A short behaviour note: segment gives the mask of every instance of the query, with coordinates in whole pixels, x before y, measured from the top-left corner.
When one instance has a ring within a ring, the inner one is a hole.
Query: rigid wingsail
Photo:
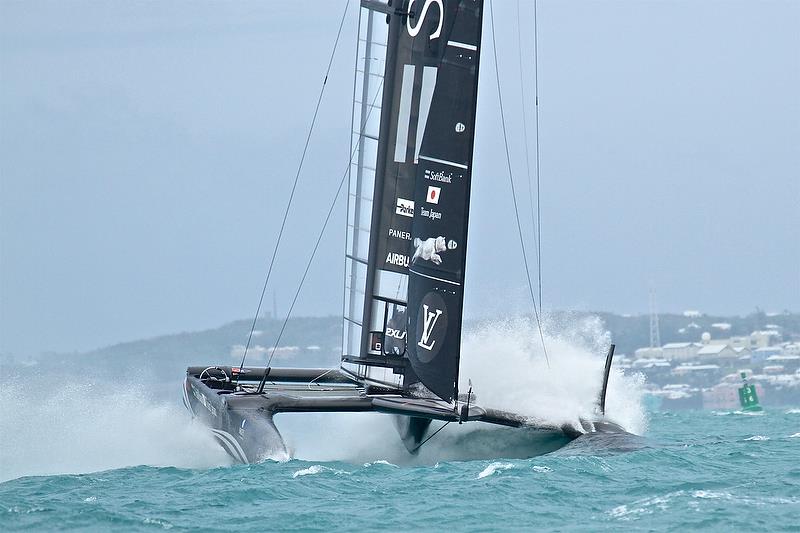
[[[564,443],[587,431],[612,431],[620,428],[604,419],[601,408],[595,421],[583,421],[581,428],[540,426],[524,416],[479,405],[473,393],[458,391],[464,285],[483,11],[483,0],[361,0],[352,128],[352,155],[347,192],[348,204],[342,358],[339,369],[304,369],[209,366],[189,367],[184,386],[186,408],[209,425],[222,446],[238,461],[251,462],[286,450],[273,418],[278,413],[315,412],[374,412],[395,416],[401,439],[413,454],[432,432],[431,421],[500,425],[521,435],[555,434]]]

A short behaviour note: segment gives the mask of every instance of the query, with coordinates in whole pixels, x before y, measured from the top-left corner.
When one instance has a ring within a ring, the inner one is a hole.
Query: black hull
[[[214,367],[211,380],[203,367],[190,367],[184,383],[184,403],[191,414],[209,427],[219,443],[237,462],[252,463],[268,458],[289,458],[289,451],[273,419],[276,414],[308,412],[372,412],[394,415],[398,433],[409,453],[416,454],[420,446],[441,424],[431,425],[432,421],[464,423],[484,422],[488,428],[506,427],[501,440],[510,445],[505,453],[497,447],[497,432],[477,431],[449,437],[448,443],[465,451],[453,458],[530,457],[557,450],[586,432],[623,432],[619,426],[606,422],[583,422],[583,431],[568,427],[557,427],[534,423],[523,416],[473,405],[461,405],[459,410],[439,400],[412,398],[395,391],[365,387],[341,373],[327,369],[269,369],[269,377],[276,379],[257,394],[255,386],[249,388],[242,377],[235,388],[233,384],[236,378],[229,367]],[[248,381],[260,380],[265,369],[248,369]]]

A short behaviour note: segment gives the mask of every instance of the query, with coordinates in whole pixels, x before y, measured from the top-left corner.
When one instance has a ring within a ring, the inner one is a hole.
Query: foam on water
[[[302,477],[302,476],[318,474],[327,469],[320,465],[313,465],[313,466],[303,469],[296,471],[292,474],[292,478]]]
[[[497,472],[507,470],[514,468],[514,465],[511,463],[493,462],[478,474],[477,478],[480,479],[490,476]]]
[[[230,464],[230,460],[205,427],[192,422],[180,404],[154,400],[145,387],[130,383],[58,381],[41,379],[23,383],[7,382],[0,389],[0,404],[3,410],[0,426],[0,481],[26,476],[65,473],[83,473],[139,465],[203,468]]]
[[[349,476],[349,472],[328,467],[321,465],[312,465],[310,467],[296,471],[292,474],[292,478],[301,477],[311,475],[315,475],[328,472],[338,475],[344,474]]]
[[[399,466],[385,460],[377,460],[377,461],[365,463],[363,466],[366,468],[371,467],[375,465],[379,465],[392,467],[395,468],[399,468]]]

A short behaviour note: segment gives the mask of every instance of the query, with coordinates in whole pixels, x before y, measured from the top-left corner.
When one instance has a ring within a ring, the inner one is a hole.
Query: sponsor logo
[[[432,220],[441,220],[442,216],[442,213],[432,209],[428,209],[422,206],[420,210],[420,215],[424,217],[428,218]]]
[[[439,318],[443,312],[441,309],[430,309],[427,304],[423,304],[423,319],[424,321],[422,335],[417,345],[431,352],[436,343],[436,340],[431,338],[434,329]]]
[[[388,228],[388,236],[409,241],[411,240],[411,236],[409,232],[395,229],[393,228]]]
[[[442,258],[440,254],[447,250],[452,250],[457,247],[457,243],[452,239],[448,241],[442,236],[424,239],[416,238],[413,243],[415,250],[411,262],[416,263],[418,258],[422,258],[423,260],[430,261],[437,265],[442,264]]]
[[[455,125],[455,131],[458,133],[462,133],[464,132],[466,128],[464,124],[460,122]]]
[[[422,363],[427,363],[434,359],[443,347],[447,332],[448,322],[448,315],[444,300],[436,291],[430,291],[421,300],[416,321],[416,356]]]
[[[217,413],[216,409],[207,399],[205,395],[201,393],[196,389],[194,385],[192,385],[192,392],[195,397],[202,405],[208,409],[212,416],[216,417]]]
[[[435,204],[439,204],[439,199],[441,192],[441,188],[439,187],[429,186],[426,199],[427,203]]]
[[[406,336],[406,331],[392,328],[387,326],[385,333],[386,336],[396,339],[400,340],[404,340]]]
[[[432,4],[436,4],[438,7],[438,25],[435,31],[430,34],[429,41],[439,37],[440,37],[443,24],[444,8],[442,0],[425,0],[424,4],[420,12],[417,12],[414,8],[415,0],[410,0],[408,7],[408,11],[419,15],[414,17],[417,21],[416,25],[412,27],[412,18],[410,15],[407,19],[407,31],[412,37],[416,37],[419,33]]]
[[[388,252],[385,263],[407,268],[409,265],[409,257],[406,255],[393,252]]]
[[[401,198],[398,198],[396,204],[396,214],[408,217],[413,218],[415,205],[414,201],[409,200]]]
[[[244,436],[244,432],[247,420],[245,419],[243,419],[239,429],[238,428],[238,432],[242,437]]]
[[[435,172],[429,169],[425,169],[424,174],[425,179],[438,182],[445,183],[452,183],[453,175],[452,173],[443,171],[437,171]]]

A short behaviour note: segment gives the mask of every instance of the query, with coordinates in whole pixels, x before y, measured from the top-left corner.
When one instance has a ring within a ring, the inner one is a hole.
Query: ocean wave
[[[167,521],[162,519],[150,518],[145,518],[142,522],[146,525],[152,525],[159,526],[163,529],[173,529],[174,525]]]
[[[754,435],[743,440],[748,441],[767,441],[771,439],[767,436],[759,435]]]
[[[328,467],[321,465],[312,465],[310,467],[296,471],[292,475],[292,479],[309,475],[315,475],[328,472],[338,475],[345,474],[345,475],[350,474],[349,472]]]
[[[709,499],[729,499],[733,497],[730,493],[717,491],[703,490],[697,490],[692,492],[692,498]]]
[[[366,468],[376,465],[390,466],[391,467],[395,468],[399,468],[399,466],[390,462],[386,460],[375,460],[377,461],[368,462],[363,465]]]
[[[479,473],[477,479],[481,479],[492,475],[497,472],[507,470],[514,468],[514,465],[510,463],[492,462],[494,463],[489,464],[486,468]]]
[[[609,517],[625,520],[630,520],[639,516],[653,514],[655,509],[661,510],[665,510],[669,507],[672,500],[685,494],[685,491],[675,491],[666,494],[637,500],[630,504],[625,504],[612,508],[608,513]]]

